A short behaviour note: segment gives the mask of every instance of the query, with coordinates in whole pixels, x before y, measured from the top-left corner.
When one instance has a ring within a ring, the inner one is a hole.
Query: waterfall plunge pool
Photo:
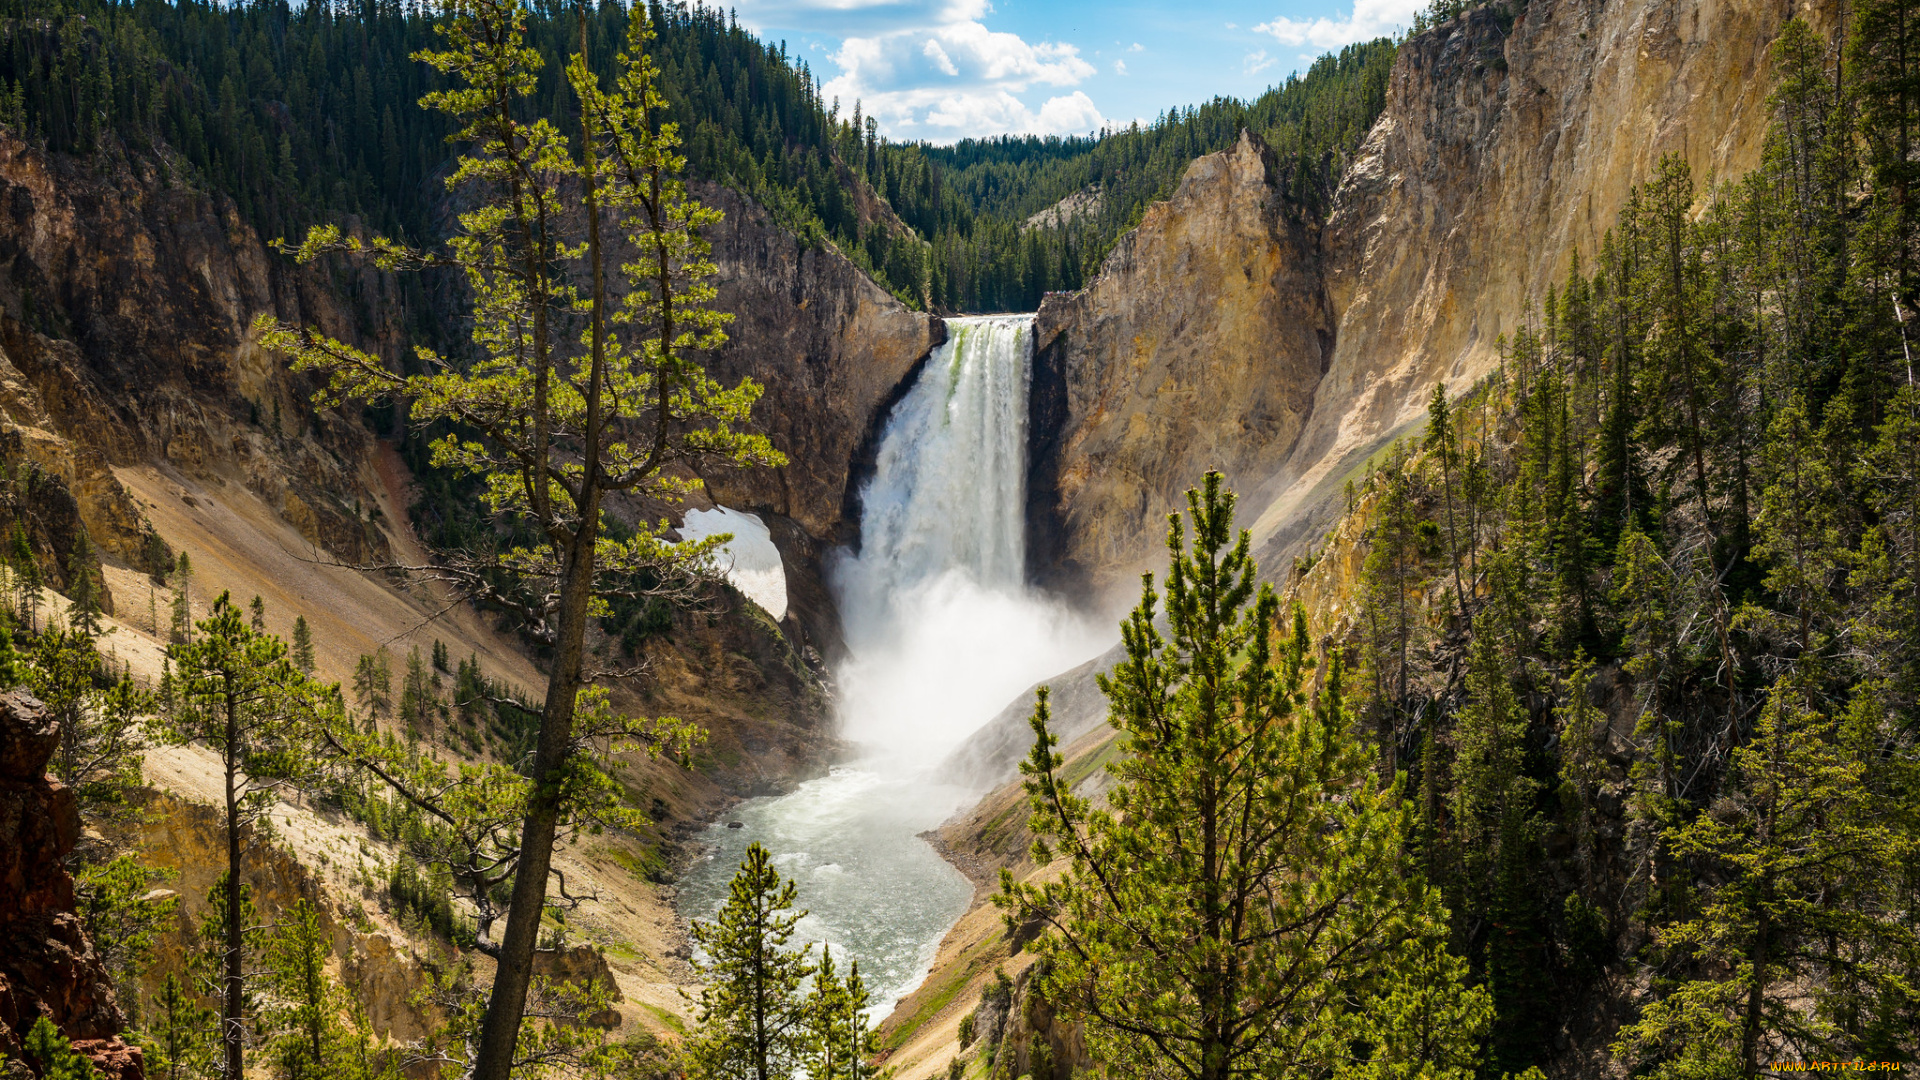
[[[886,775],[866,768],[841,766],[786,795],[751,799],[735,807],[727,820],[743,823],[737,830],[717,821],[703,837],[710,851],[689,869],[679,886],[679,905],[684,916],[710,918],[727,899],[730,882],[749,845],[758,842],[768,849],[782,875],[797,882],[798,906],[810,912],[797,926],[796,941],[828,944],[842,973],[849,959],[857,960],[871,996],[870,1016],[877,1022],[925,978],[943,934],[968,910],[973,886],[916,834],[938,825],[967,800],[970,793],[955,788]]]

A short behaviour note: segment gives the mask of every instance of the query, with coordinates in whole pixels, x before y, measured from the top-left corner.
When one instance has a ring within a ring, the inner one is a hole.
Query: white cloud
[[[846,38],[831,58],[842,72],[823,86],[823,94],[849,104],[857,99],[888,136],[942,141],[1001,132],[1055,134],[1089,131],[1106,122],[1086,93],[1052,94],[1035,107],[1029,95],[1042,88],[1069,89],[1097,73],[1073,45],[1051,42],[1030,43],[1016,34],[992,31],[971,17],[915,30]]]
[[[728,6],[749,29],[759,32],[771,27],[807,32],[838,39],[853,36],[871,36],[924,29],[928,27],[982,18],[991,8],[986,0],[730,0]]]
[[[1074,88],[1098,73],[1099,56],[1085,57],[1071,44],[1023,39],[1019,34],[990,31],[983,23],[994,9],[991,0],[727,0],[741,22],[753,31],[828,40],[827,58],[840,70],[822,86],[826,99],[839,98],[845,116],[857,100],[889,136],[942,141],[1005,132],[1084,133],[1108,122],[1090,98]],[[815,70],[825,79],[833,69],[815,62]],[[1145,51],[1137,43],[1127,52]]]
[[[1127,68],[1124,60],[1120,59],[1116,59],[1113,63],[1113,70],[1117,75],[1124,76],[1128,74]]]
[[[1355,0],[1351,14],[1341,19],[1318,18],[1310,20],[1298,20],[1282,17],[1254,26],[1255,32],[1267,34],[1284,44],[1292,46],[1311,45],[1321,48],[1333,48],[1355,42],[1392,34],[1410,24],[1415,14],[1425,5],[1423,0]]]
[[[1237,23],[1231,22],[1224,23],[1226,29],[1231,30],[1235,30],[1239,29]]]
[[[1268,54],[1266,50],[1262,49],[1245,55],[1243,62],[1243,74],[1251,76],[1274,65],[1277,61]]]
[[[1131,53],[1144,52],[1144,46],[1137,42],[1135,42],[1126,50]]]
[[[937,40],[929,39],[925,43],[923,52],[933,62],[936,69],[949,76],[955,76],[959,74],[958,70]]]

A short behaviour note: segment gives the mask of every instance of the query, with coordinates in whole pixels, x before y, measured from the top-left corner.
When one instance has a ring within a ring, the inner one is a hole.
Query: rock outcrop
[[[1758,164],[1770,115],[1770,46],[1787,18],[1798,13],[1820,28],[1830,22],[1830,7],[1745,0],[1618,1],[1534,0],[1507,33],[1490,9],[1478,9],[1409,41],[1395,63],[1384,111],[1345,177],[1323,235],[1329,300],[1338,317],[1336,354],[1315,396],[1314,415],[1287,465],[1263,491],[1255,536],[1275,541],[1267,556],[1307,534],[1300,511],[1330,495],[1335,480],[1394,433],[1423,418],[1427,395],[1438,380],[1458,394],[1497,363],[1496,343],[1563,278],[1576,250],[1591,263],[1630,192],[1668,152],[1687,158],[1699,185],[1736,178]],[[1312,518],[1314,532],[1331,523],[1323,505]]]
[[[1154,208],[1083,293],[1043,304],[1035,431],[1045,419],[1051,444],[1036,446],[1032,491],[1043,542],[1035,546],[1039,574],[1104,594],[1160,559],[1164,516],[1208,467],[1221,467],[1242,494],[1241,521],[1253,528],[1263,566],[1280,574],[1287,554],[1330,524],[1339,481],[1361,459],[1419,421],[1436,380],[1459,392],[1496,364],[1496,342],[1563,277],[1575,250],[1591,258],[1630,191],[1666,152],[1685,156],[1699,181],[1732,179],[1757,164],[1769,118],[1769,48],[1784,21],[1797,12],[1823,28],[1832,12],[1816,6],[1741,0],[1532,0],[1507,30],[1491,8],[1476,9],[1407,41],[1394,64],[1385,108],[1348,169],[1324,225],[1293,224],[1261,237],[1252,209],[1272,202],[1247,145],[1194,162],[1174,199]]]
[[[322,875],[284,847],[251,836],[242,876],[261,912],[282,913],[302,899],[314,904],[320,926],[338,960],[340,975],[367,1012],[367,1020],[376,1035],[402,1041],[426,1037],[438,1017],[414,1004],[413,997],[427,984],[427,972],[411,947],[387,931],[356,928],[345,913],[358,899],[328,891]],[[168,886],[182,897],[174,922],[159,935],[152,964],[142,977],[144,995],[151,1001],[168,975],[185,973],[187,953],[198,946],[198,925],[208,910],[207,895],[224,874],[226,854],[224,818],[218,808],[150,789],[137,798],[140,816],[130,827],[130,834],[117,837],[121,847],[141,852],[144,863],[175,875]]]
[[[79,520],[107,555],[144,570],[151,558],[140,510],[111,467],[162,461],[208,484],[241,483],[277,509],[312,542],[345,559],[361,560],[384,553],[385,541],[352,500],[371,487],[370,438],[356,417],[336,410],[315,418],[306,405],[310,386],[252,341],[249,324],[262,311],[308,322],[375,349],[395,350],[406,307],[387,276],[372,273],[335,279],[274,255],[229,201],[171,181],[164,160],[102,150],[86,162],[47,153],[0,133],[0,432],[8,458],[27,461],[71,491]],[[53,536],[41,553],[57,583],[72,538]]]
[[[838,644],[831,605],[821,584],[820,557],[828,547],[856,540],[858,487],[877,447],[879,429],[919,365],[946,336],[939,317],[908,309],[832,248],[809,246],[777,226],[765,210],[728,189],[700,184],[697,195],[726,214],[722,223],[708,233],[718,274],[717,307],[734,315],[729,341],[712,360],[709,371],[726,384],[750,376],[767,389],[752,421],[789,459],[781,469],[717,473],[706,479],[717,502],[761,515],[787,563],[791,607],[823,650]]]
[[[0,694],[0,1060],[20,1061],[24,1037],[40,1017],[46,1017],[112,1080],[139,1080],[144,1075],[140,1051],[117,1038],[124,1022],[108,972],[84,930],[75,906],[74,880],[63,866],[79,837],[80,821],[73,792],[46,776],[46,768],[59,744],[59,729],[39,701],[22,690]]]
[[[1044,585],[1108,584],[1111,569],[1137,563],[1142,535],[1164,537],[1164,515],[1207,468],[1220,468],[1236,483],[1266,478],[1287,458],[1309,415],[1314,390],[1331,356],[1333,320],[1321,285],[1316,226],[1279,194],[1269,153],[1258,139],[1245,133],[1233,150],[1195,160],[1170,201],[1151,206],[1138,229],[1122,238],[1097,280],[1079,293],[1049,295],[1038,314],[1030,428],[1029,553]]]

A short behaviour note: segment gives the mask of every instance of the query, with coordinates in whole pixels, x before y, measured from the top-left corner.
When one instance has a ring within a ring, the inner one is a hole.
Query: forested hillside
[[[1400,445],[1347,496],[1368,531],[1353,636],[1361,648],[1379,769],[1408,773],[1424,867],[1447,895],[1456,941],[1493,994],[1492,1074],[1591,1054],[1653,1076],[1752,1076],[1776,1060],[1912,1060],[1920,1027],[1916,768],[1920,762],[1920,407],[1909,326],[1920,286],[1910,138],[1920,114],[1912,73],[1916,34],[1910,4],[1860,4],[1841,53],[1795,21],[1777,42],[1777,117],[1761,169],[1714,187],[1669,156],[1635,193],[1597,251],[1576,252],[1571,272],[1504,346],[1501,372],[1462,402],[1436,392],[1424,440]]]
[[[781,45],[759,41],[717,8],[654,2],[648,11],[658,33],[653,54],[694,175],[725,183],[765,204],[782,224],[811,242],[830,241],[906,302],[950,311],[1033,310],[1046,291],[1078,288],[1152,200],[1165,197],[1193,157],[1221,150],[1248,126],[1273,146],[1303,211],[1323,210],[1347,157],[1381,108],[1395,45],[1385,40],[1349,47],[1250,103],[1224,99],[1169,112],[1154,124],[1085,138],[1006,137],[943,147],[886,142],[856,102],[823,102],[815,75]],[[396,0],[293,5],[277,0],[222,5],[191,0],[2,0],[0,9],[0,121],[73,156],[126,152],[159,155],[180,181],[226,192],[264,236],[292,236],[316,221],[357,214],[374,229],[421,238],[443,227],[441,179],[450,156],[445,120],[413,104],[441,81],[411,54],[436,42],[428,12]],[[528,107],[558,118],[577,108],[565,91],[561,58],[577,37],[575,7],[538,2],[529,26],[530,43],[545,60]],[[589,23],[589,55],[608,72],[624,34],[625,8],[605,1]],[[1029,226],[1029,217],[1078,192],[1090,197],[1090,210]]]

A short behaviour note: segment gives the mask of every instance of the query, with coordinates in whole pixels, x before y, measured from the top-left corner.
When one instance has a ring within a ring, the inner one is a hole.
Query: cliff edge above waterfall
[[[1150,207],[1139,227],[1122,238],[1095,281],[1079,293],[1050,295],[1037,316],[1029,469],[1029,552],[1042,585],[1109,585],[1117,569],[1138,563],[1141,540],[1207,468],[1221,468],[1232,479],[1265,477],[1283,463],[1310,416],[1313,389],[1330,359],[1333,323],[1321,286],[1317,225],[1281,195],[1267,146],[1247,132],[1232,150],[1195,160],[1170,200]]]

